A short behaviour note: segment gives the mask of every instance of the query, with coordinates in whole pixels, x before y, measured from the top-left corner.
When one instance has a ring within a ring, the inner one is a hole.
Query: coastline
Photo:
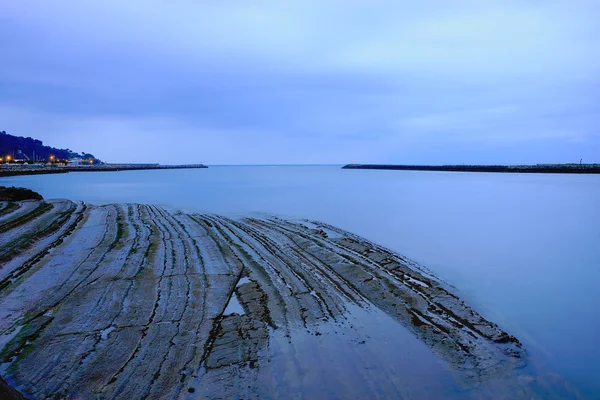
[[[115,172],[120,171],[143,170],[174,169],[200,169],[209,167],[202,164],[172,165],[146,164],[103,164],[105,165],[61,166],[44,166],[40,167],[34,166],[4,166],[0,167],[0,177],[4,177],[28,175],[49,174],[55,174],[75,172]]]
[[[600,174],[600,164],[548,164],[526,165],[427,165],[404,165],[372,164],[346,164],[342,169],[384,170],[434,171],[453,172],[481,172],[504,173],[544,173],[567,174]]]
[[[415,385],[414,390],[425,390],[411,381],[410,366],[401,363],[403,353],[416,351],[414,362],[434,374],[450,374],[462,390],[479,392],[500,381],[506,393],[533,393],[518,376],[528,357],[518,340],[481,316],[429,272],[400,255],[350,233],[321,222],[288,220],[274,217],[232,219],[216,215],[188,214],[142,204],[93,205],[63,200],[0,202],[0,263],[0,356],[3,374],[27,396],[70,395],[74,397],[184,397],[189,393],[209,397],[270,397],[282,388],[269,386],[269,377],[275,374],[284,388],[309,395],[316,388],[301,382],[296,367],[330,378],[320,383],[319,390],[344,396],[370,390],[365,381],[382,385],[390,397],[403,392],[389,383],[388,374],[401,367],[400,387]],[[393,368],[383,357],[391,352],[398,357]],[[33,380],[43,369],[48,372],[46,381]],[[345,364],[378,366],[374,368],[347,368]],[[350,386],[336,384],[336,379],[346,379]],[[450,373],[439,367],[438,357]],[[319,352],[318,360],[308,355]],[[536,386],[544,382],[536,377]]]

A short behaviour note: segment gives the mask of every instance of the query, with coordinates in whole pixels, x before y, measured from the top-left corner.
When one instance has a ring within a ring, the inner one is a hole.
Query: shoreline
[[[504,173],[544,173],[567,174],[600,174],[600,164],[548,164],[526,165],[516,165],[512,166],[508,165],[403,165],[381,164],[346,164],[342,169],[384,170],[434,171],[449,172],[481,172]]]
[[[199,397],[273,397],[282,389],[306,394],[335,393],[343,399],[358,393],[366,399],[375,396],[366,381],[381,386],[389,397],[397,397],[406,386],[414,391],[425,390],[402,359],[406,352],[415,351],[413,362],[437,378],[452,379],[462,388],[494,392],[493,382],[503,381],[503,393],[535,393],[520,377],[529,357],[518,340],[475,311],[430,272],[398,254],[351,233],[321,222],[270,217],[232,219],[217,215],[179,212],[144,204],[116,204],[94,205],[66,200],[0,202],[0,366],[0,373],[25,395],[36,398],[56,395],[78,397],[184,397],[190,392]],[[317,385],[304,383],[297,375],[297,366],[322,378]],[[393,386],[387,376],[396,370],[399,386]],[[271,375],[280,380],[277,387],[269,386]],[[34,380],[44,370],[49,379]],[[347,368],[348,364],[375,368]],[[385,356],[393,353],[392,364]],[[339,378],[349,386],[337,384]],[[421,397],[433,397],[423,391]]]
[[[27,175],[56,174],[75,172],[113,172],[137,170],[151,170],[174,169],[198,169],[209,168],[205,165],[201,164],[177,165],[140,164],[104,164],[106,165],[88,166],[46,166],[40,167],[18,166],[4,166],[0,167],[0,177],[20,176]]]

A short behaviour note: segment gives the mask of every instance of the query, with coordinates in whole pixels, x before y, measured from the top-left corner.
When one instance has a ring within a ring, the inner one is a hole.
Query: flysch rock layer
[[[62,200],[0,203],[0,375],[28,398],[114,399],[241,398],[344,398],[419,397],[433,393],[408,391],[409,380],[384,358],[388,352],[381,343],[367,343],[373,337],[389,332],[384,344],[398,353],[401,333],[405,331],[440,361],[442,374],[450,370],[461,396],[476,398],[486,395],[480,389],[487,382],[519,382],[516,371],[526,364],[526,353],[518,340],[475,312],[432,274],[399,255],[352,234],[323,223],[307,221],[295,222],[274,217],[231,219],[222,216],[173,212],[154,206],[134,204],[92,205]],[[532,397],[527,385],[519,384],[514,396]]]

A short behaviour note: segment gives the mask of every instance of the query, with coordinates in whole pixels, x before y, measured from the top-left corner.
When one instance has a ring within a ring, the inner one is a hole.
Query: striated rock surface
[[[28,398],[116,399],[125,398],[364,398],[485,397],[500,389],[511,398],[532,397],[531,381],[538,391],[547,384],[515,370],[526,366],[526,354],[519,341],[469,307],[431,273],[399,255],[359,237],[323,223],[307,221],[294,222],[273,217],[233,219],[215,215],[185,214],[153,206],[134,204],[96,206],[62,200],[0,203],[0,374],[10,380]]]

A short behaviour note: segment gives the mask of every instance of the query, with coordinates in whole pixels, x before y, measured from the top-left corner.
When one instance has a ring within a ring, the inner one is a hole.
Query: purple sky
[[[600,161],[600,4],[596,1],[432,1],[300,1],[293,5],[281,1],[229,2],[132,0],[128,1],[20,0],[0,3],[0,129],[12,134],[39,138],[49,145],[93,153],[108,162],[202,162],[212,164],[319,163],[522,163]]]

